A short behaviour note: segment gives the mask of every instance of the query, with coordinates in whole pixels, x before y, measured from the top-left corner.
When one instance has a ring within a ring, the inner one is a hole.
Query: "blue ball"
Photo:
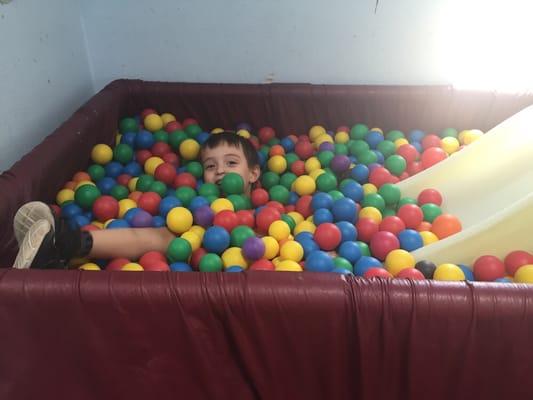
[[[424,149],[423,148],[422,144],[419,142],[412,142],[411,145],[415,147],[416,150],[420,153],[422,153]]]
[[[332,208],[333,204],[333,198],[327,193],[322,192],[318,192],[313,195],[311,202],[311,206],[314,211],[324,208],[329,210]]]
[[[463,272],[465,276],[465,279],[469,281],[475,281],[475,278],[472,269],[467,266],[468,265],[461,264],[457,264],[459,267]]]
[[[69,219],[69,227],[71,227],[71,229],[76,230],[86,225],[90,224],[91,221],[88,218],[81,214],[78,214]]]
[[[383,268],[383,266],[381,262],[377,259],[373,257],[365,256],[361,256],[354,266],[354,271],[355,275],[359,276],[363,276],[366,271],[371,268],[375,267],[379,267]]]
[[[383,164],[385,160],[384,156],[380,151],[376,150],[372,150],[373,153],[376,154],[377,159],[376,163],[380,164],[381,165]]]
[[[162,227],[166,226],[166,220],[164,217],[157,215],[153,217],[152,223],[153,227],[159,228]]]
[[[349,270],[344,268],[335,268],[330,271],[333,273],[335,273],[345,275],[353,275],[352,271]]]
[[[234,265],[236,266],[230,266],[224,270],[226,271],[224,272],[234,272],[232,273],[238,272],[242,272],[245,270],[241,267],[239,266]]]
[[[159,211],[161,216],[165,218],[167,218],[166,217],[168,213],[172,208],[179,207],[182,205],[181,201],[174,195],[168,195],[162,199],[159,205]]]
[[[364,196],[364,190],[362,186],[362,185],[355,181],[350,181],[342,186],[341,191],[344,195],[344,196],[349,198],[356,202],[360,202],[363,200]]]
[[[141,175],[143,172],[143,170],[139,163],[135,161],[132,161],[125,165],[123,169],[123,173],[127,174],[133,177],[137,177]]]
[[[61,206],[61,215],[68,219],[70,219],[78,215],[82,215],[83,211],[81,207],[74,202],[70,202]]]
[[[281,145],[284,149],[286,153],[292,152],[294,149],[295,145],[293,141],[289,138],[288,137],[284,137],[280,142]]]
[[[124,214],[123,219],[126,220],[130,225],[133,219],[133,218],[141,209],[137,207],[135,207],[130,209]]]
[[[105,168],[106,176],[113,178],[116,178],[123,173],[123,168],[124,168],[120,162],[115,161],[111,161],[103,168]]]
[[[126,144],[133,148],[134,148],[135,139],[136,137],[136,133],[134,132],[124,132],[126,133],[122,134],[120,141],[121,144]]]
[[[341,233],[341,244],[342,242],[351,241],[355,241],[357,238],[357,233],[358,233],[356,228],[352,223],[345,221],[341,221],[336,223],[336,226],[340,229]]]
[[[370,131],[366,134],[365,139],[366,143],[367,142],[371,149],[376,149],[379,143],[383,141],[384,139],[383,134],[377,131]]]
[[[397,236],[399,240],[401,249],[411,252],[419,248],[423,247],[423,240],[420,234],[416,230],[410,229],[406,229],[399,232]]]
[[[111,177],[107,176],[97,181],[96,185],[101,192],[103,194],[108,195],[112,192],[111,191],[117,184],[116,180]]]
[[[205,197],[201,196],[195,196],[191,201],[188,207],[190,211],[194,213],[197,209],[203,206],[209,206],[209,202]]]
[[[230,235],[224,228],[217,226],[213,226],[208,228],[204,234],[203,241],[203,247],[207,252],[212,253],[220,254],[227,249],[230,243]]]
[[[195,139],[200,145],[204,143],[209,138],[210,134],[207,132],[200,132],[196,137]]]
[[[350,176],[358,182],[358,183],[363,184],[368,183],[369,172],[370,173],[369,169],[366,165],[362,164],[358,164],[350,171]]]
[[[176,272],[191,272],[192,270],[191,266],[189,264],[182,262],[176,262],[169,265],[170,270]]]
[[[421,130],[417,129],[413,130],[409,133],[409,141],[412,142],[421,142],[424,137],[425,137],[425,133]]]
[[[327,209],[326,208],[323,208],[316,210],[313,216],[313,221],[316,226],[317,226],[323,223],[329,222],[329,223],[333,222],[333,216],[331,212]]]
[[[88,221],[92,221],[94,220],[94,216],[92,212],[93,211],[86,211],[81,215],[83,215],[88,219],[90,220]]]
[[[298,241],[306,239],[310,239],[313,240],[313,233],[306,231],[302,231],[304,232],[301,232],[295,236],[295,240]]]
[[[362,254],[359,245],[354,241],[346,241],[339,246],[338,252],[339,256],[347,259],[350,263],[354,264],[361,258]]]
[[[319,272],[327,272],[331,271],[334,267],[334,262],[332,257],[328,253],[318,250],[311,252],[308,257],[306,257],[305,269],[308,271]]]
[[[262,152],[258,152],[258,158],[260,166],[263,167],[265,166],[267,160],[267,156]]]
[[[499,278],[494,281],[494,282],[503,283],[512,283],[512,280],[510,278],[506,277],[501,277],[503,278]]]
[[[305,238],[303,238],[298,241],[302,247],[304,251],[304,256],[307,260],[307,258],[311,253],[320,249],[319,247],[313,239]]]
[[[153,145],[155,141],[153,137],[152,133],[146,130],[142,130],[137,133],[135,140],[135,148],[138,149],[150,149]]]
[[[112,221],[107,225],[106,229],[126,228],[130,228],[131,226],[126,220],[122,219],[116,219]]]
[[[352,223],[356,222],[357,218],[357,210],[356,203],[352,199],[344,197],[336,200],[333,204],[332,211],[335,222],[342,221],[347,221]]]
[[[297,193],[291,191],[290,193],[289,191],[289,198],[288,203],[289,205],[293,205],[296,204],[299,199],[299,197]]]

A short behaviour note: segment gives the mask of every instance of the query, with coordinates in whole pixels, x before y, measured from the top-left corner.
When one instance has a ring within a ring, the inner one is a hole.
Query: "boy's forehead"
[[[245,154],[240,146],[236,146],[230,145],[226,143],[221,143],[217,146],[212,148],[206,147],[202,150],[201,155],[202,159],[206,160],[205,159],[213,157],[220,157],[231,154],[242,156]]]

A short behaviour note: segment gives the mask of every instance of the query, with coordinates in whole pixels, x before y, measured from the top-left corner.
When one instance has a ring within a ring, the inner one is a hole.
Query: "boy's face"
[[[201,155],[204,172],[204,181],[207,183],[214,183],[219,185],[222,179],[226,173],[233,172],[238,174],[243,178],[244,184],[244,193],[249,196],[251,185],[257,181],[260,174],[260,170],[259,166],[250,167],[241,147],[230,146],[226,143],[220,143],[220,145],[214,148],[204,148]]]

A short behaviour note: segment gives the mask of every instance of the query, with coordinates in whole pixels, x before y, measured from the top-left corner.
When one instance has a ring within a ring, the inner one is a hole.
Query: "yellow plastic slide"
[[[533,106],[529,106],[501,123],[486,133],[479,139],[447,159],[420,173],[399,183],[402,195],[416,198],[422,189],[431,188],[439,190],[443,197],[442,211],[459,217],[463,230],[459,233],[412,252],[416,260],[429,260],[438,265],[442,263],[462,263],[471,266],[477,257],[484,255],[493,255],[502,258],[514,250],[533,251]]]

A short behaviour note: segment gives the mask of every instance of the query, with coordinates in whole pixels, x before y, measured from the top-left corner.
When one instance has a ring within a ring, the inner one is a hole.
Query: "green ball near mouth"
[[[220,184],[222,189],[227,195],[236,194],[242,194],[244,190],[244,182],[242,178],[239,174],[232,172],[225,175],[222,179]]]

